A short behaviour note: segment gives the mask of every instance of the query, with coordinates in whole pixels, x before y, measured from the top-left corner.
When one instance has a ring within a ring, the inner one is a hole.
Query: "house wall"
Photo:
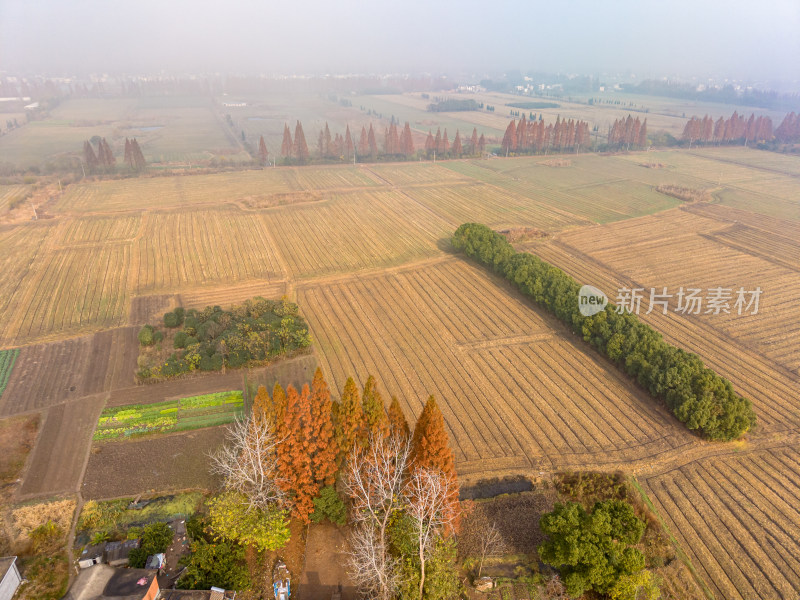
[[[156,577],[154,577],[152,582],[146,594],[142,600],[155,600],[159,593],[159,589],[158,582]]]
[[[15,563],[12,563],[11,567],[8,570],[0,583],[0,600],[11,600],[21,581],[21,577]]]

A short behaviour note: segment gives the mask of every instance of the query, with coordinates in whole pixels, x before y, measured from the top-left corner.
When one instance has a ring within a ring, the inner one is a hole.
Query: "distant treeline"
[[[642,148],[647,148],[647,118],[642,124],[638,116],[634,119],[630,115],[625,119],[621,118],[615,121],[609,129],[607,141],[609,147],[620,147],[625,146],[627,150],[632,146]]]
[[[460,100],[456,99],[447,99],[438,102],[429,104],[427,110],[431,112],[447,112],[470,111],[474,111],[479,110],[480,107],[476,101],[471,99]]]
[[[453,246],[470,257],[490,267],[516,285],[523,293],[554,314],[657,398],[664,401],[680,421],[709,439],[727,441],[737,439],[755,425],[756,417],[749,400],[737,395],[730,382],[705,366],[699,357],[666,343],[659,333],[630,313],[618,313],[613,305],[608,304],[603,311],[589,318],[579,312],[579,284],[564,272],[532,254],[516,252],[503,236],[480,224],[468,223],[460,226],[452,237]]]
[[[588,125],[585,121],[561,120],[559,115],[554,124],[545,124],[543,120],[526,120],[524,115],[518,122],[512,119],[505,132],[501,145],[501,149],[504,154],[529,154],[546,152],[552,149],[560,151],[578,149],[587,147],[590,141],[590,130]]]
[[[528,102],[519,102],[509,103],[505,105],[512,108],[526,109],[525,110],[537,109],[558,108],[561,106],[557,103],[551,102],[541,102],[532,101]]]
[[[728,120],[721,117],[715,122],[710,116],[706,115],[701,119],[693,116],[687,123],[682,134],[683,139],[689,141],[690,145],[695,142],[705,142],[743,144],[751,142],[765,142],[773,139],[773,126],[770,118],[762,116],[756,117],[753,113],[747,120],[735,111]]]
[[[752,89],[740,92],[730,85],[719,88],[708,88],[698,91],[696,85],[652,80],[646,80],[635,86],[624,86],[623,91],[630,93],[651,95],[701,101],[748,106],[779,110],[800,110],[800,94],[782,94],[772,91],[763,91]]]

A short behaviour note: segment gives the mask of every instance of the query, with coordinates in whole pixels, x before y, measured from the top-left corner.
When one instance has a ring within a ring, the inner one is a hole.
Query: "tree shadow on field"
[[[439,250],[447,254],[456,255],[460,253],[454,249],[451,242],[451,237],[448,236],[437,240],[436,245]]]

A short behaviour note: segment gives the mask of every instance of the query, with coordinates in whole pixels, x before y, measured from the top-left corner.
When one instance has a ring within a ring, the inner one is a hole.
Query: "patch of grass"
[[[194,429],[231,423],[243,410],[244,402],[242,391],[236,390],[196,396],[144,405],[127,405],[105,409],[101,414],[93,437],[94,441],[129,438],[136,436]]]
[[[20,563],[21,575],[29,581],[20,588],[15,600],[58,600],[63,597],[67,590],[69,575],[69,563],[65,552],[52,555],[40,555],[21,558]]]
[[[16,360],[20,352],[18,348],[8,350],[0,350],[0,397],[1,397],[7,385]]]
[[[97,532],[116,533],[112,537],[124,538],[128,529],[145,525],[156,522],[163,522],[178,518],[187,518],[197,512],[203,500],[203,494],[198,491],[152,498],[150,502],[140,509],[128,509],[129,505],[135,498],[129,498],[107,501],[87,501],[82,510],[78,526],[78,530],[84,533],[86,538],[90,538]]]

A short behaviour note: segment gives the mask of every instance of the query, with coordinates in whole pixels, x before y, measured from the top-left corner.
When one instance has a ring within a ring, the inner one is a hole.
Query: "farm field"
[[[6,393],[0,397],[0,415],[5,416],[31,411],[106,392],[112,388],[134,386],[134,373],[138,351],[137,330],[133,328],[120,328],[51,343],[24,346],[18,350],[19,354],[8,382]]]
[[[697,460],[679,468],[646,478],[643,482],[649,496],[716,597],[729,599],[768,598],[793,600],[800,588],[800,514],[796,500],[800,495],[800,457],[796,445],[786,446],[743,454]]]
[[[656,410],[639,392],[598,359],[559,335],[559,328],[475,267],[453,259],[367,278],[297,288],[298,300],[320,353],[320,364],[334,389],[341,389],[348,375],[364,381],[369,373],[376,376],[387,396],[397,395],[408,415],[417,415],[427,394],[436,394],[453,437],[458,470],[464,475],[477,471],[578,465],[591,457],[611,463],[633,460],[694,443],[663,410]]]
[[[567,253],[579,253],[622,277],[606,289],[611,301],[616,298],[619,287],[626,281],[644,289],[648,299],[650,287],[662,292],[663,287],[673,294],[668,315],[672,320],[689,319],[698,321],[739,345],[762,355],[797,376],[800,365],[800,317],[797,313],[795,299],[800,290],[800,272],[790,258],[799,251],[793,238],[757,228],[758,218],[749,227],[746,221],[734,225],[701,216],[691,207],[687,210],[676,210],[615,225],[565,233],[557,237],[556,244]],[[681,287],[707,290],[719,287],[732,290],[727,308],[716,314],[704,305],[701,315],[677,315],[677,293]],[[741,315],[735,306],[736,291],[741,288],[748,290],[762,289],[757,315],[743,308]],[[553,263],[562,267],[557,257]],[[543,249],[545,256],[551,251]]]
[[[52,110],[49,117],[32,121],[9,132],[0,139],[0,161],[23,167],[40,166],[65,156],[79,156],[84,142],[95,136],[106,137],[119,164],[124,157],[124,138],[137,138],[148,163],[184,163],[224,156],[228,160],[251,160],[248,155],[214,112],[211,98],[164,96],[135,99],[113,99],[77,98],[67,99]]]
[[[396,394],[408,416],[418,415],[428,394],[436,395],[452,437],[460,480],[468,485],[486,477],[586,469],[634,471],[706,581],[713,579],[717,598],[782,598],[799,583],[794,506],[800,497],[795,438],[800,426],[800,320],[795,307],[800,288],[800,224],[789,215],[798,202],[792,194],[793,163],[761,153],[724,148],[612,156],[570,156],[562,168],[549,157],[298,168],[79,183],[47,205],[52,218],[0,227],[0,349],[20,348],[0,403],[0,416],[42,414],[42,430],[20,493],[29,498],[82,489],[85,498],[108,498],[153,489],[202,488],[212,484],[203,456],[223,439],[220,427],[134,439],[104,437],[98,420],[136,406],[138,425],[173,407],[177,426],[180,398],[308,380],[318,363],[336,396],[348,377],[376,376],[385,400]],[[619,287],[763,288],[758,315],[643,315],[670,342],[697,353],[752,401],[760,422],[742,443],[726,445],[702,442],[604,359],[499,278],[450,253],[449,236],[464,221],[482,221],[496,228],[529,227],[545,233],[544,239],[522,244],[580,280],[598,286],[614,300]],[[144,386],[135,384],[138,327],[176,306],[228,305],[258,295],[274,299],[284,294],[297,302],[314,338],[314,354],[259,369],[193,377]],[[663,183],[710,191],[714,201],[686,204],[654,190]],[[726,202],[728,192],[742,199],[738,207]],[[754,564],[762,575],[748,578]]]
[[[330,201],[307,206],[290,206],[278,211],[268,211],[263,216],[268,230],[278,232],[275,241],[284,257],[293,276],[299,278],[385,266],[390,266],[438,254],[437,242],[449,236],[450,226],[446,221],[439,219],[401,193],[391,191],[332,194]]]
[[[0,214],[8,208],[9,204],[20,198],[24,197],[28,190],[28,187],[23,185],[0,185]]]
[[[666,152],[665,168],[643,168],[655,153],[624,156],[573,156],[557,167],[548,157],[371,165],[274,168],[205,175],[142,178],[78,183],[69,187],[51,203],[56,218],[4,227],[0,234],[0,247],[10,250],[0,258],[6,267],[0,277],[11,292],[0,297],[0,304],[12,308],[0,313],[0,346],[27,344],[133,323],[135,297],[189,293],[222,286],[275,285],[288,292],[291,281],[371,269],[390,268],[412,261],[441,256],[451,232],[463,221],[478,220],[499,228],[530,227],[549,234],[593,223],[615,222],[676,207],[681,201],[654,189],[663,184],[713,190],[717,163],[732,173],[728,183],[780,177],[775,173],[704,157]],[[769,187],[770,206],[791,206],[791,197]],[[54,284],[54,277],[66,272],[73,276]],[[724,187],[719,194],[729,193],[734,187]],[[737,187],[737,193],[756,195]]]
[[[377,184],[362,167],[336,166],[306,169],[287,167],[226,173],[128,179],[81,183],[71,186],[56,204],[56,210],[67,213],[108,212],[136,211],[144,209],[165,209],[206,205],[217,206],[222,203],[230,203],[242,200],[266,198],[277,195],[309,190],[322,191],[332,189],[369,187]]]
[[[81,491],[85,499],[104,499],[125,496],[135,497],[144,490],[156,490],[164,492],[192,489],[211,489],[215,483],[214,478],[209,474],[207,454],[217,449],[224,439],[224,427],[208,428],[138,440],[104,442],[94,446],[90,455]],[[125,471],[125,477],[118,477],[121,471]]]
[[[93,430],[105,400],[102,394],[53,406],[47,409],[41,431],[28,465],[20,492],[21,499],[70,492],[77,492],[80,487],[84,465],[89,452]]]
[[[235,210],[178,211],[169,213],[147,214],[144,234],[133,246],[135,265],[126,270],[131,279],[133,292],[138,295],[159,291],[175,291],[189,287],[224,282],[232,283],[255,279],[272,281],[284,279],[283,269],[267,227],[263,221]]]
[[[140,435],[173,432],[228,424],[242,413],[244,401],[242,391],[220,392],[153,403],[145,405],[126,405],[107,408],[100,415],[97,427],[94,432],[93,441],[124,439]]]

